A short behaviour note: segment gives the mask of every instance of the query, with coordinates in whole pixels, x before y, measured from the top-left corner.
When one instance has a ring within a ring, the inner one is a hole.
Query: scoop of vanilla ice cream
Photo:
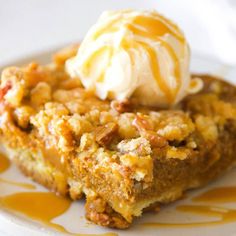
[[[186,40],[181,30],[171,21],[154,11],[119,10],[121,11],[111,11],[103,13],[96,24],[90,29],[80,47],[76,56],[66,61],[66,68],[71,77],[79,77],[85,88],[93,90],[100,99],[112,99],[123,100],[134,96],[138,102],[143,105],[162,107],[170,106],[178,102],[185,96],[193,90],[200,84],[195,82],[196,86],[190,85],[189,63],[190,51]]]

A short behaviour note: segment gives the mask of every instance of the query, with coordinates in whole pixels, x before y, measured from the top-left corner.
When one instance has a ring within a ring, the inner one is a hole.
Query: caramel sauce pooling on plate
[[[209,221],[200,221],[191,223],[179,222],[181,223],[157,222],[144,223],[143,226],[150,227],[187,227],[206,226],[217,225],[229,223],[236,222],[236,209],[232,209],[224,207],[212,205],[218,203],[236,203],[236,187],[220,187],[218,188],[212,189],[198,196],[193,198],[193,202],[200,203],[204,203],[207,205],[181,205],[176,207],[176,210],[182,212],[190,213],[202,216],[215,217],[219,218],[215,220],[209,219]]]
[[[4,155],[0,153],[0,173],[2,173],[7,170],[10,166],[10,162],[8,158]]]
[[[5,196],[0,198],[0,202],[3,207],[7,209],[19,212],[33,219],[41,221],[46,224],[60,230],[65,230],[61,225],[55,224],[51,222],[54,218],[62,214],[70,207],[71,203],[69,199],[57,196],[53,193],[49,192],[21,192]]]
[[[52,222],[53,219],[61,215],[67,211],[71,205],[71,201],[67,198],[62,197],[58,196],[53,193],[49,192],[21,192],[9,195],[0,198],[0,202],[1,206],[9,210],[12,210],[23,214],[32,219],[38,220],[51,227],[61,232],[67,233],[71,235],[75,235],[79,236],[88,235],[86,234],[75,234],[68,231],[61,225]],[[113,233],[106,233],[104,234],[88,234],[95,236],[95,235],[108,236],[117,236]]]
[[[222,187],[218,188],[212,189],[198,196],[193,198],[193,201],[196,202],[215,203],[236,203],[236,187]]]
[[[13,194],[5,196],[0,197],[0,206],[6,209],[14,211],[21,213],[34,220],[38,220],[51,227],[61,232],[67,233],[73,235],[82,236],[87,234],[74,234],[68,231],[61,225],[50,222],[55,218],[61,215],[67,211],[71,205],[71,201],[69,199],[58,196],[53,193],[49,192],[18,192]],[[17,182],[1,178],[0,177],[0,182],[28,189],[33,189],[37,188],[34,185],[26,183]],[[10,163],[9,159],[0,153],[0,173],[2,173],[10,167]],[[113,233],[106,233],[98,235],[105,236],[117,236]]]
[[[9,180],[2,178],[0,178],[0,182],[3,183],[12,185],[25,188],[28,189],[35,189],[36,187],[34,185],[26,183],[14,182],[16,181]],[[6,171],[10,166],[10,162],[8,158],[4,155],[0,153],[0,173],[2,173]]]

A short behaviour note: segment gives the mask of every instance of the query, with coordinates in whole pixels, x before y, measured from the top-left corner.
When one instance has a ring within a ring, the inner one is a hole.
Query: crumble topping
[[[37,107],[46,103],[50,101],[51,101],[51,88],[49,84],[45,82],[40,82],[31,90],[30,95],[30,100],[31,104],[35,107]]]
[[[149,141],[146,139],[141,137],[139,138],[128,140],[124,140],[119,143],[118,144],[117,146],[119,151],[122,153],[127,153],[140,156],[146,156],[151,154],[152,152],[152,150]]]
[[[130,101],[125,101],[121,102],[115,101],[109,102],[100,100],[90,93],[82,88],[75,79],[70,78],[64,73],[63,64],[59,63],[43,67],[33,63],[22,68],[12,67],[5,69],[2,75],[1,90],[2,98],[6,104],[12,107],[13,117],[17,125],[24,129],[31,127],[31,129],[37,128],[39,132],[38,135],[49,145],[57,145],[61,152],[74,151],[77,144],[84,146],[82,136],[87,133],[94,136],[94,139],[98,146],[105,147],[110,150],[117,150],[122,156],[122,153],[129,153],[146,156],[150,155],[153,148],[164,148],[169,145],[174,145],[168,155],[173,157],[174,147],[184,141],[188,148],[193,149],[197,148],[197,142],[190,140],[196,129],[200,133],[205,140],[212,141],[216,140],[218,136],[218,130],[220,126],[224,125],[225,120],[236,118],[236,109],[232,104],[222,101],[215,94],[193,95],[196,99],[188,101],[186,109],[190,113],[178,110],[158,111],[148,109],[144,107],[135,105]],[[202,116],[195,116],[200,110],[202,111]],[[183,155],[174,154],[178,158],[183,159]],[[204,103],[206,98],[210,103]]]

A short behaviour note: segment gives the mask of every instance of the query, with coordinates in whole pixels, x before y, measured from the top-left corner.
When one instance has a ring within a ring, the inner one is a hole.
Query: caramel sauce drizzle
[[[172,94],[172,97],[171,102],[174,102],[173,101],[180,89],[182,84],[180,70],[180,63],[177,56],[172,47],[163,40],[160,37],[159,40],[161,44],[161,45],[165,47],[169,54],[172,58],[172,60],[174,63],[175,64],[174,69],[174,73],[176,80],[176,86],[173,90],[173,93],[171,89],[170,91],[174,94]]]
[[[198,196],[193,198],[193,201],[196,202],[215,203],[236,203],[236,187],[232,186],[228,187],[225,187],[215,188],[208,191]]]
[[[142,42],[140,42],[138,43],[144,47],[150,59],[152,72],[160,88],[164,93],[169,101],[172,102],[174,99],[172,93],[165,80],[161,75],[160,71],[160,67],[157,60],[157,56],[155,50],[146,43]]]
[[[141,40],[134,42],[129,42],[129,48],[133,47],[137,48],[141,45],[145,50],[150,60],[152,72],[155,79],[159,87],[166,97],[169,102],[173,103],[174,99],[180,88],[182,82],[180,78],[180,65],[176,54],[174,50],[170,45],[160,38],[161,37],[167,34],[174,35],[182,45],[186,41],[175,25],[167,19],[162,16],[158,15],[158,17],[153,12],[150,16],[136,16],[131,19],[131,23],[125,23],[126,27],[136,36],[138,36],[141,38],[146,38],[154,40],[160,42],[162,46],[166,49],[171,57],[174,64],[174,72],[176,80],[176,85],[175,89],[169,88],[169,87],[165,80],[161,75],[160,68],[155,50],[150,46],[146,43]],[[93,39],[95,40],[103,34],[110,33],[117,31],[119,27],[120,22],[124,22],[125,19],[120,16],[115,18],[110,22],[108,23],[97,32],[94,34]],[[92,64],[95,58],[99,57],[105,51],[107,46],[103,46],[88,57],[84,65],[86,69],[88,75]],[[109,65],[112,57],[115,52],[121,49],[116,49],[115,51],[110,48],[109,51],[109,55],[107,59],[107,65],[101,69],[101,73],[97,81],[101,83],[104,79],[105,71]],[[120,47],[127,50],[127,41],[125,44],[122,40]],[[133,53],[129,52],[131,63],[133,60],[131,53]]]
[[[207,226],[211,226],[224,224],[229,223],[236,222],[236,209],[233,209],[212,205],[209,204],[224,203],[236,203],[236,187],[222,187],[218,188],[212,189],[198,196],[193,198],[193,202],[200,203],[206,203],[203,205],[181,205],[176,207],[176,210],[181,212],[190,213],[202,216],[213,217],[217,217],[217,220],[201,221],[191,223],[179,222],[181,223],[157,222],[152,222],[144,223],[143,226],[148,227],[186,227]]]
[[[12,185],[25,188],[28,189],[35,189],[36,187],[34,185],[25,183],[17,182],[9,180],[2,178],[0,178],[0,182],[3,183]],[[2,173],[6,171],[10,166],[11,165],[10,161],[5,155],[1,154],[0,155],[0,173]]]
[[[104,81],[105,69],[109,66],[108,63],[112,62],[111,61],[111,58],[113,54],[112,51],[111,47],[110,47],[106,45],[100,48],[89,57],[84,64],[85,71],[85,74],[89,74],[89,69],[98,57],[102,54],[106,53],[107,57],[107,64],[104,68],[102,68],[99,76],[97,80],[99,82],[100,82]]]
[[[132,65],[134,65],[134,58],[131,50],[130,52],[129,50],[134,47],[137,48],[141,47],[145,48],[146,51],[150,59],[151,63],[151,67],[154,78],[160,78],[156,80],[158,84],[158,85],[161,89],[167,96],[167,98],[171,104],[172,103],[174,102],[174,99],[180,88],[181,87],[180,70],[179,71],[180,65],[177,56],[174,51],[165,41],[158,37],[155,37],[156,41],[158,39],[161,44],[167,49],[169,53],[172,57],[174,61],[175,65],[174,73],[176,78],[176,88],[172,91],[168,86],[164,78],[163,79],[160,73],[159,62],[158,64],[157,56],[155,50],[146,43],[141,41],[133,42],[129,42],[125,40],[124,39],[121,43],[122,47],[123,48],[127,51],[129,51],[129,54]]]
[[[4,155],[0,153],[0,173],[2,173],[7,170],[10,166],[10,162],[8,158]]]
[[[140,27],[147,30],[140,32],[142,31],[136,31],[137,28],[133,28],[132,31],[134,33],[140,36],[146,37],[149,38],[153,38],[157,36],[163,36],[166,34],[174,35],[180,42],[184,42],[184,38],[179,34],[176,32],[178,31],[176,27],[173,27],[173,25],[170,25],[170,21],[159,16],[158,15],[158,19],[156,15],[151,17],[147,16],[138,16],[134,18],[133,23],[134,25],[138,25]],[[174,28],[175,30],[172,29]]]
[[[35,185],[26,183],[18,182],[6,179],[0,178],[0,182],[3,183],[16,186],[28,189],[36,189],[36,186]]]

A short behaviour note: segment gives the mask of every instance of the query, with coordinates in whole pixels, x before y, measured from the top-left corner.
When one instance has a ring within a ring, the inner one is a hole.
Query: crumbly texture
[[[76,53],[75,46],[58,53],[50,65],[42,66],[32,63],[24,67],[14,67],[6,68],[2,73],[0,89],[0,133],[1,147],[20,168],[24,173],[45,186],[63,195],[68,195],[73,199],[78,199],[86,195],[86,217],[97,224],[110,227],[123,228],[129,227],[134,217],[140,216],[144,210],[168,203],[180,198],[187,189],[202,186],[219,176],[234,165],[236,158],[234,154],[236,150],[236,87],[211,76],[199,76],[204,82],[204,89],[197,94],[186,97],[181,103],[169,110],[160,110],[137,105],[134,99],[121,102],[115,101],[102,101],[81,86],[79,79],[71,79],[64,70],[64,61]]]

